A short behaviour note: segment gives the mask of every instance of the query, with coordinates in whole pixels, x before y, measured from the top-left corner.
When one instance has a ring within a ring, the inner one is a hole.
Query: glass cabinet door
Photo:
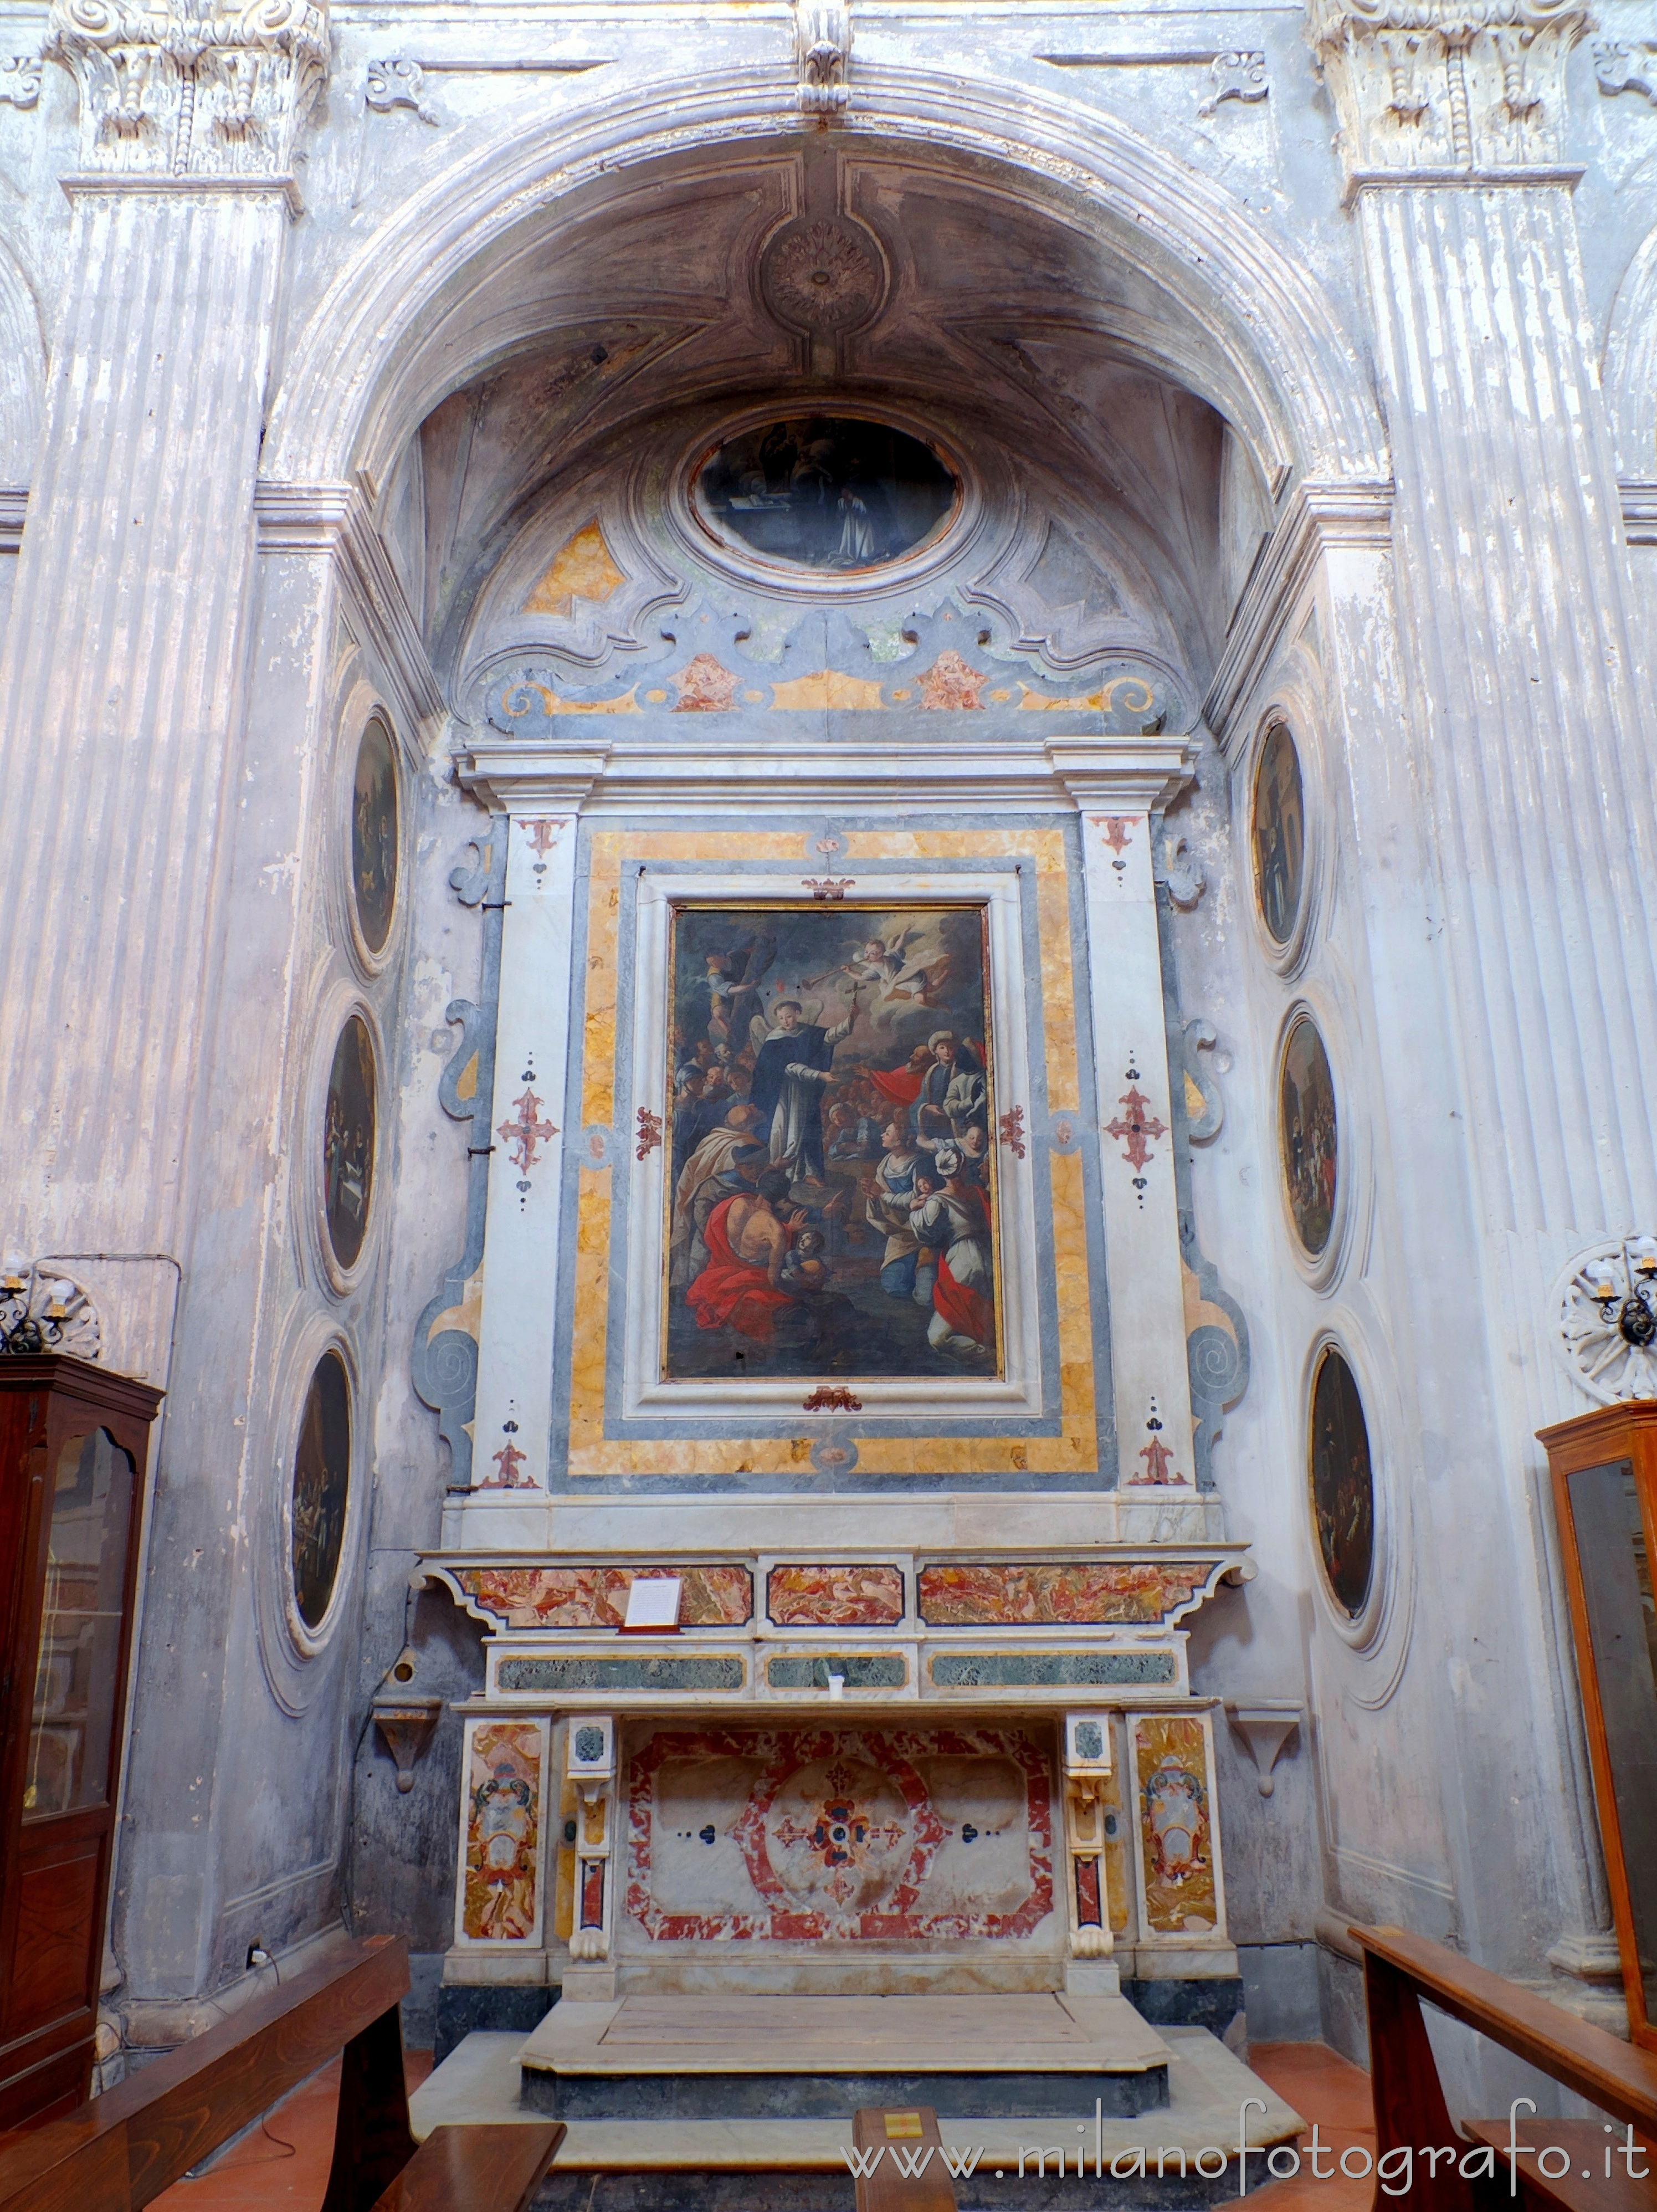
[[[47,1555],[22,1818],[27,1824],[103,1805],[109,1800],[116,1687],[120,1677],[128,1540],[135,1486],[134,1463],[103,1429],[66,1439],[58,1450],[48,1510]]]

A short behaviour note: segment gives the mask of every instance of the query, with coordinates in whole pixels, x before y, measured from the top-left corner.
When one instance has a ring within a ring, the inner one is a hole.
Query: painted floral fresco
[[[1208,1567],[1187,1562],[1174,1565],[1131,1562],[1107,1564],[976,1564],[925,1566],[918,1576],[918,1603],[921,1619],[931,1626],[962,1626],[1018,1624],[1100,1625],[1160,1621],[1174,1607],[1188,1603],[1206,1578]]]
[[[673,914],[670,1000],[665,1376],[671,1380],[992,1376],[999,1370],[991,1030],[982,906],[877,908],[816,902],[750,909],[684,906]]]
[[[1053,1909],[1051,1758],[1045,1745],[1017,1729],[658,1729],[630,1762],[626,1913],[652,1941],[902,1944],[975,1937],[1029,1939]]]
[[[487,1942],[523,1942],[533,1940],[537,1929],[540,1790],[543,1750],[542,1728],[536,1723],[493,1721],[472,1724],[468,1744],[468,1802],[462,1930],[467,1940]]]
[[[636,1575],[666,1571],[584,1565],[580,1567],[508,1567],[455,1570],[454,1579],[476,1607],[491,1613],[502,1626],[516,1629],[570,1629],[619,1628],[624,1621],[628,1589]],[[750,1571],[740,1566],[674,1567],[682,1582],[679,1625],[690,1627],[741,1626],[751,1620],[754,1586]]]
[[[799,1565],[774,1566],[768,1576],[768,1613],[774,1625],[784,1626],[888,1626],[901,1621],[905,1612],[903,1577],[894,1566]]]
[[[1131,1723],[1144,1875],[1143,1908],[1146,1928],[1159,1934],[1205,1935],[1216,1928],[1219,1917],[1213,1857],[1210,1790],[1205,1729],[1198,1717],[1175,1715],[1136,1716]]]

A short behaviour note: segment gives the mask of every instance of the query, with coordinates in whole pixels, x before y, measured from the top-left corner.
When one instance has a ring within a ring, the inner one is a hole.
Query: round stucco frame
[[[1358,1133],[1350,1104],[1353,1093],[1342,1052],[1330,1042],[1334,1029],[1327,1008],[1303,993],[1292,1000],[1281,1019],[1272,1060],[1271,1117],[1276,1183],[1290,1250],[1298,1272],[1311,1288],[1326,1291],[1339,1275],[1350,1237],[1360,1171]],[[1301,1238],[1290,1203],[1284,1157],[1282,1116],[1282,1084],[1287,1048],[1301,1022],[1310,1021],[1319,1036],[1330,1072],[1335,1100],[1337,1180],[1329,1235],[1320,1253],[1311,1254]]]
[[[307,1081],[300,1107],[307,1241],[324,1282],[336,1297],[343,1298],[359,1287],[372,1268],[382,1232],[382,1173],[385,1133],[385,1049],[380,1025],[373,1007],[355,978],[337,973],[319,999],[312,1027]],[[334,1055],[345,1026],[354,1015],[361,1020],[368,1034],[374,1067],[374,1122],[369,1217],[360,1253],[349,1269],[339,1261],[329,1231],[321,1135],[325,1127],[326,1097]]]
[[[335,753],[330,780],[331,818],[329,843],[337,858],[327,872],[335,937],[347,947],[364,983],[373,984],[395,960],[407,906],[407,878],[410,860],[410,779],[397,714],[379,689],[363,678],[355,682],[337,720]],[[397,870],[391,919],[382,949],[375,953],[362,931],[355,887],[353,836],[355,769],[367,726],[377,718],[384,724],[392,758],[398,799]]]
[[[1306,967],[1324,904],[1325,851],[1321,749],[1307,738],[1305,719],[1286,699],[1275,699],[1259,718],[1244,760],[1243,845],[1249,892],[1248,903],[1256,941],[1267,964],[1287,982],[1296,981]],[[1254,848],[1254,813],[1257,784],[1266,744],[1278,728],[1284,729],[1295,752],[1301,783],[1304,843],[1300,897],[1289,937],[1281,943],[1272,935],[1261,908]]]
[[[982,532],[988,510],[980,473],[948,434],[941,434],[912,407],[850,398],[833,402],[836,415],[899,430],[932,451],[953,476],[957,490],[950,510],[916,547],[890,560],[849,572],[815,571],[797,564],[770,561],[722,536],[698,495],[699,478],[708,460],[732,439],[776,418],[780,403],[774,398],[724,416],[712,433],[703,432],[680,453],[664,488],[664,514],[674,538],[691,554],[732,581],[761,587],[777,596],[817,603],[864,600],[917,587],[942,568],[962,561]]]
[[[258,1459],[268,1471],[267,1505],[258,1516],[252,1576],[261,1663],[270,1687],[281,1709],[294,1718],[307,1711],[332,1670],[318,1664],[337,1647],[337,1640],[358,1581],[369,1520],[366,1492],[367,1457],[363,1408],[362,1370],[348,1332],[326,1311],[312,1307],[291,1316],[285,1340],[273,1361],[265,1444]],[[346,1519],[337,1571],[326,1612],[314,1630],[300,1615],[292,1571],[292,1491],[294,1459],[310,1382],[319,1360],[331,1351],[342,1360],[347,1380],[351,1428]]]

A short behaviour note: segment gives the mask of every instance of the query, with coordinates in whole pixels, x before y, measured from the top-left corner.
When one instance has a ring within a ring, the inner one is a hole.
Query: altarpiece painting
[[[876,908],[832,905],[676,906],[671,920],[667,1060],[671,1079],[663,1359],[664,1379],[995,1376],[1001,1370],[992,1028],[984,908],[938,903]]]

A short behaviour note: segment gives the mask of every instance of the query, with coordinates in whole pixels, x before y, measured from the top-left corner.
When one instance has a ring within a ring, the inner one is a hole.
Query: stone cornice
[[[1575,0],[1309,0],[1306,28],[1340,119],[1340,150],[1352,186],[1391,180],[1479,186],[1524,170],[1533,182],[1558,164],[1563,149],[1565,61],[1572,46],[1588,27],[1588,11]]]
[[[1161,738],[1143,736],[1120,738],[1048,738],[1044,748],[1055,775],[1077,807],[1114,806],[1126,811],[1150,812],[1165,809],[1192,781],[1197,748],[1189,738],[1182,736]]]
[[[329,55],[325,0],[253,0],[240,8],[215,6],[211,0],[161,0],[158,5],[127,4],[127,0],[53,0],[43,53],[75,76],[80,95],[80,163],[82,174],[141,177],[174,185],[191,179],[288,179],[295,131],[324,82]]]
[[[254,502],[260,554],[325,555],[338,565],[347,599],[369,630],[378,653],[405,685],[415,715],[422,720],[446,713],[447,704],[427,652],[418,623],[363,497],[355,486],[341,483],[307,485],[266,481],[257,486]]]
[[[1296,616],[1325,550],[1344,547],[1372,549],[1391,545],[1392,483],[1301,483],[1292,493],[1286,512],[1271,537],[1238,605],[1203,708],[1204,720],[1224,751],[1238,737],[1238,719],[1265,678],[1288,623]]]

